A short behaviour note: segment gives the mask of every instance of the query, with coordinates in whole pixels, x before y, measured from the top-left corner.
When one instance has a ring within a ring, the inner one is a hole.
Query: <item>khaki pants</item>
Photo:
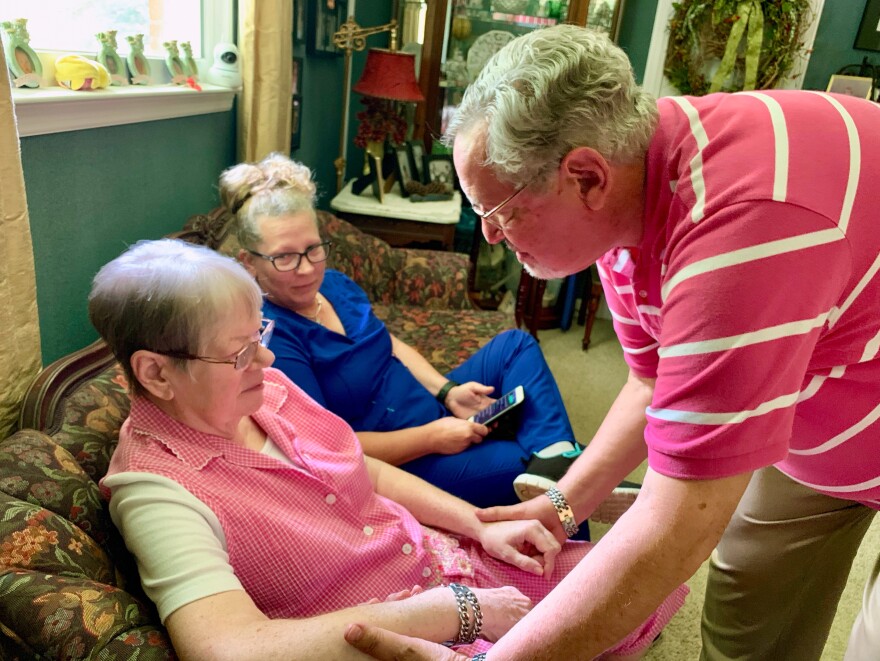
[[[823,495],[797,483],[772,467],[756,471],[723,537],[711,558],[702,623],[702,661],[810,661],[819,659],[854,557],[876,511],[862,505]],[[878,565],[865,592],[865,607],[853,631],[847,661],[869,661],[880,659],[880,648],[875,646],[880,630],[880,587],[877,583]]]

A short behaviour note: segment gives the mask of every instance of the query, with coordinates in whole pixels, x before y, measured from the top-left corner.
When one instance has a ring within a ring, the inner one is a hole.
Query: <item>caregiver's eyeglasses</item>
[[[218,364],[233,364],[235,370],[243,370],[248,368],[252,363],[256,355],[259,346],[267,347],[272,336],[275,324],[274,320],[262,319],[258,339],[248,343],[232,357],[224,359],[202,356],[176,351],[153,351],[161,355],[188,360],[198,360],[204,362]]]
[[[275,269],[281,272],[296,270],[300,267],[303,256],[312,264],[320,263],[324,261],[329,257],[331,250],[332,242],[326,241],[309,247],[303,253],[293,252],[280,253],[275,255],[267,255],[248,249],[247,252],[255,256],[271,262]]]

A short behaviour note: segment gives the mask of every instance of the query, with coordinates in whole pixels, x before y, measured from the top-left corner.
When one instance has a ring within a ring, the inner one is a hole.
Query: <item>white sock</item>
[[[575,447],[573,443],[566,441],[560,441],[546,447],[535,454],[542,458],[548,458],[560,455],[566,452],[570,452],[575,450]]]

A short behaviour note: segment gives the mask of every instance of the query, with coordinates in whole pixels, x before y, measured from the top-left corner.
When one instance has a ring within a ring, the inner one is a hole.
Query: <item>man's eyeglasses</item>
[[[271,262],[275,269],[280,272],[296,271],[299,267],[304,256],[312,264],[319,263],[325,261],[329,256],[331,252],[332,242],[326,241],[321,243],[311,246],[301,253],[295,252],[290,252],[273,255],[267,255],[248,249],[247,252],[255,256]]]
[[[256,355],[259,346],[267,347],[272,336],[275,324],[274,320],[262,319],[262,324],[258,339],[248,343],[232,357],[224,359],[202,356],[176,351],[154,351],[154,353],[187,360],[198,360],[204,362],[218,364],[233,364],[235,370],[243,370],[248,368],[252,363]]]
[[[518,188],[506,198],[497,205],[488,211],[482,212],[475,210],[474,211],[483,221],[499,229],[504,229],[501,223],[490,219],[489,217],[497,213],[521,193],[526,188],[528,184],[524,184]]]

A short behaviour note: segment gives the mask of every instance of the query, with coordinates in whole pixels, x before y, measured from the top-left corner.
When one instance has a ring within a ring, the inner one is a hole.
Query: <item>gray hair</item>
[[[564,156],[575,147],[592,147],[610,161],[625,164],[644,157],[659,116],[654,98],[636,85],[631,65],[625,53],[599,31],[570,25],[561,25],[535,31],[513,40],[492,57],[469,88],[443,139],[451,146],[456,135],[484,125],[486,133],[486,156],[483,165],[490,167],[499,179],[518,187],[534,180],[543,185]]]
[[[242,247],[253,247],[262,240],[257,220],[267,217],[276,217],[307,212],[317,224],[314,207],[316,192],[311,170],[306,166],[278,153],[272,153],[258,163],[244,163],[233,166],[222,173],[220,179],[220,202],[236,216],[236,232],[239,243]]]
[[[143,388],[134,377],[130,359],[137,350],[180,352],[192,354],[202,354],[211,338],[211,329],[227,311],[242,303],[256,314],[262,308],[262,297],[259,287],[243,267],[234,260],[208,248],[172,239],[139,242],[100,269],[93,281],[88,304],[90,320],[122,366],[133,394],[144,394]],[[183,367],[187,362],[182,359],[175,359],[178,366]]]

